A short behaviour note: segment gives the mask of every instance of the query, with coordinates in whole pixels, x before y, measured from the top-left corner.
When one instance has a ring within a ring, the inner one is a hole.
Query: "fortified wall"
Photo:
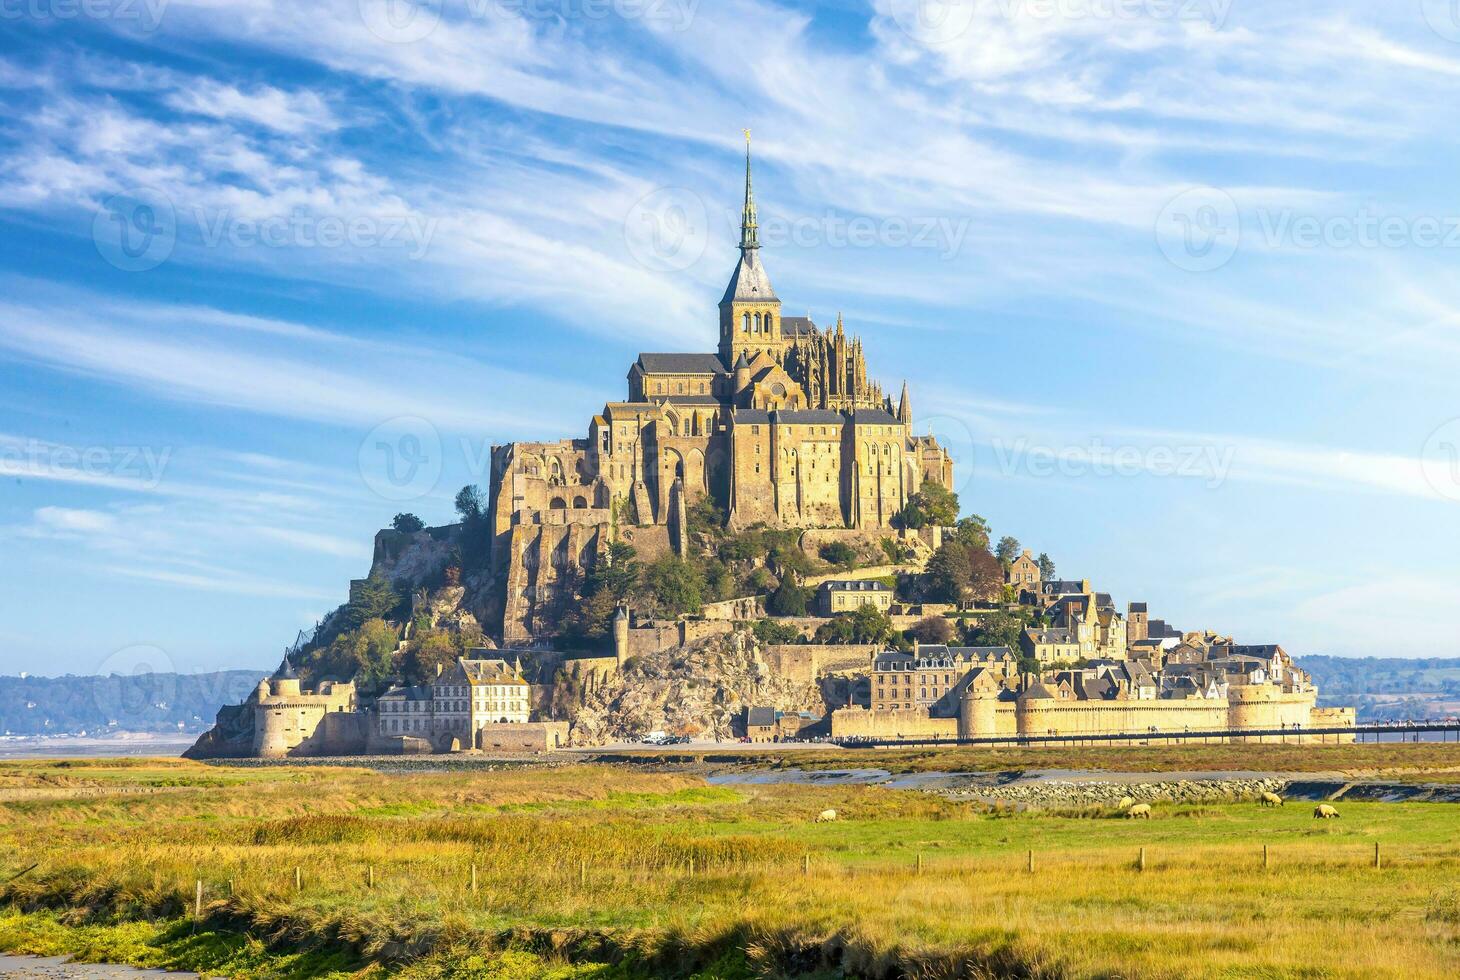
[[[1028,736],[1139,734],[1151,732],[1186,732],[1341,727],[1354,725],[1354,708],[1316,709],[1314,691],[1288,692],[1266,686],[1232,686],[1226,698],[1091,700],[1021,697],[1012,702],[986,693],[966,693],[955,717],[930,717],[926,710],[886,711],[852,707],[835,710],[832,716],[832,738],[981,738],[1019,735]]]
[[[355,754],[365,750],[369,736],[368,716],[357,712],[356,691],[353,683],[322,681],[315,692],[306,694],[287,663],[271,678],[261,682],[255,693],[252,755],[259,758],[273,759],[302,756],[327,756]]]

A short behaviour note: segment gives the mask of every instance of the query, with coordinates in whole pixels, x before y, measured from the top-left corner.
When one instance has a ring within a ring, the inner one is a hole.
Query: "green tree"
[[[342,619],[344,627],[351,630],[357,629],[369,620],[386,618],[401,605],[402,599],[385,576],[373,574],[352,589],[351,598],[344,608]]]
[[[939,484],[926,483],[921,490],[910,496],[899,516],[902,526],[913,529],[931,526],[953,527],[958,519],[959,502],[956,494]]]
[[[1002,564],[992,555],[981,549],[968,549],[969,591],[975,599],[987,601],[997,599],[1001,596],[1004,585],[1004,572]]]
[[[843,613],[818,626],[813,638],[815,643],[822,644],[844,645],[854,643],[854,631],[850,616]]]
[[[776,616],[806,616],[813,594],[811,590],[797,584],[791,576],[787,576],[767,600],[766,607],[770,614]]]
[[[847,616],[851,623],[853,643],[884,643],[890,641],[894,633],[890,617],[872,604],[865,604]]]
[[[706,587],[705,577],[702,569],[698,564],[681,559],[673,555],[667,555],[656,560],[647,567],[643,576],[643,587],[651,597],[656,610],[663,615],[678,615],[698,612],[703,606]]]
[[[797,642],[802,636],[800,630],[788,624],[778,623],[770,619],[761,619],[755,624],[752,630],[753,634],[763,643],[770,644],[787,644]]]
[[[1012,612],[1000,611],[982,617],[970,625],[966,633],[966,642],[972,646],[1005,646],[1017,654],[1020,649],[1020,638],[1026,625],[1024,618]]]
[[[355,677],[364,689],[373,689],[397,670],[395,655],[399,641],[397,629],[379,618],[365,621],[355,635],[351,651],[355,667]]]
[[[953,638],[953,629],[951,623],[945,616],[930,615],[918,621],[910,632],[921,644],[949,644]]]
[[[956,541],[948,541],[943,544],[928,561],[923,578],[923,593],[932,602],[955,603],[963,601],[969,588],[971,572],[969,561],[970,550]]]
[[[1017,538],[1006,535],[1000,539],[995,550],[995,556],[1001,563],[1008,565],[1018,558],[1021,552],[1021,545]]]
[[[413,533],[421,531],[424,527],[424,522],[416,515],[409,513],[399,513],[392,519],[392,526],[394,530],[404,533]]]
[[[426,683],[437,677],[437,666],[445,667],[454,662],[460,654],[450,635],[444,631],[433,631],[415,634],[408,644],[404,661],[404,672],[408,681],[414,684]]]
[[[971,515],[958,521],[953,530],[953,539],[967,547],[987,550],[990,542],[990,528],[987,521],[979,515]]]
[[[833,541],[820,549],[820,557],[829,563],[847,570],[855,568],[858,562],[858,553],[855,548],[843,541]]]
[[[485,516],[487,508],[485,500],[479,487],[472,485],[466,485],[457,493],[455,500],[455,508],[464,523],[471,523],[482,520]]]
[[[1038,557],[1037,562],[1039,566],[1042,581],[1053,581],[1056,577],[1056,565],[1047,553],[1041,553]]]

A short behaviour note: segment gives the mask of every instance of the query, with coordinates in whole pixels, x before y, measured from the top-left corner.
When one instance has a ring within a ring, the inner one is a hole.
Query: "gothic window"
[[[750,332],[751,320],[750,314],[748,312],[743,315],[743,332],[748,333]]]

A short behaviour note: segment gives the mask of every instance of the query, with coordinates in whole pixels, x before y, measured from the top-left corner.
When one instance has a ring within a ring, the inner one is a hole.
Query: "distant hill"
[[[1311,674],[1318,687],[1321,705],[1357,705],[1360,721],[1378,721],[1441,718],[1460,714],[1460,658],[1347,658],[1327,656],[1295,657],[1296,664]]]
[[[158,733],[199,732],[211,726],[219,707],[244,700],[267,672],[238,670],[196,674],[161,673],[132,675],[41,677],[0,676],[0,734],[30,736],[86,733],[92,735],[126,732]]]

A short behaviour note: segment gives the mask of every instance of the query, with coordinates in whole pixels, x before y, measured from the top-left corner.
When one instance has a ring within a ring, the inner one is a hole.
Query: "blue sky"
[[[847,319],[887,389],[911,382],[916,416],[952,446],[963,505],[1097,586],[1188,629],[1209,628],[1302,653],[1458,656],[1460,237],[1455,168],[1460,92],[1460,28],[1447,1],[1253,3],[1240,0],[891,0],[797,5],[745,0],[342,0],[96,0],[85,7],[20,0],[0,8],[0,672],[264,666],[368,569],[372,533],[400,509],[446,523],[456,488],[482,479],[490,444],[581,435],[640,350],[712,350],[718,297],[732,268],[745,127],[753,131],[765,262],[788,313]]]

